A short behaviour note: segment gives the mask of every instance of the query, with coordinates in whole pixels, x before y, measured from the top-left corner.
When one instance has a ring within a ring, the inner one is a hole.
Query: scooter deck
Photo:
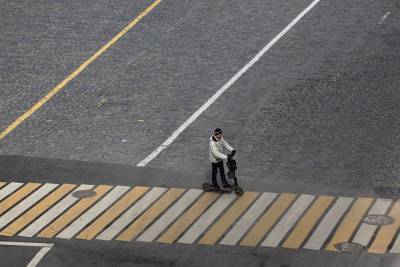
[[[214,187],[209,183],[204,183],[203,186],[203,190],[207,192],[225,193],[231,193],[232,191],[232,190],[221,188],[217,189]]]

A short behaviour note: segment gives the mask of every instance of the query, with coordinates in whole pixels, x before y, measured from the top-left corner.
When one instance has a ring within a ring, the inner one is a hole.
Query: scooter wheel
[[[244,192],[242,188],[238,187],[235,189],[235,191],[236,195],[241,196],[242,196]]]
[[[211,191],[210,186],[208,183],[203,183],[202,187],[204,191],[209,192]]]

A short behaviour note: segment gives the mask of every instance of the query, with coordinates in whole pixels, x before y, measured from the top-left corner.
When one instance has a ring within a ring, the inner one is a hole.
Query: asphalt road
[[[192,184],[207,178],[209,170],[207,159],[208,139],[213,129],[219,127],[224,130],[226,139],[237,149],[238,173],[244,186],[249,189],[272,186],[299,192],[320,190],[335,193],[379,194],[399,187],[399,97],[398,89],[400,62],[399,3],[393,0],[361,2],[340,0],[330,1],[322,0],[264,56],[148,166],[172,172],[179,171],[188,175],[175,183]],[[312,1],[236,1],[164,0],[160,5],[45,105],[0,142],[0,154],[135,165],[153,151],[160,144]],[[67,1],[69,2],[27,1],[2,2],[0,52],[0,128],[5,128],[75,69],[152,2],[150,1]],[[287,257],[288,253],[303,260],[304,266],[318,266],[328,258],[332,265],[363,266],[365,257],[371,266],[390,266],[393,256],[350,256],[266,250],[269,255],[277,255],[274,261],[259,260],[252,251],[235,248],[251,265],[264,264],[268,266],[297,266],[302,261]],[[207,265],[237,262],[233,252],[223,248],[184,248],[198,264],[205,263],[195,257],[199,250],[214,259]],[[143,245],[153,258],[166,259],[164,248]],[[179,261],[179,253],[175,257],[172,265],[187,264],[186,260]],[[11,162],[8,166],[20,168],[21,173],[26,171],[22,166]],[[164,265],[143,261],[137,265]],[[97,245],[85,243],[84,247],[94,249]],[[69,242],[57,241],[65,244],[68,255]],[[130,244],[135,249],[142,245]],[[69,176],[65,168],[62,175]]]

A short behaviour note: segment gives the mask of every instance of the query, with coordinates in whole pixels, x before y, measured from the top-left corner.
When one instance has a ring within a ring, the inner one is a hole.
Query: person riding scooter
[[[219,170],[220,175],[223,187],[223,188],[228,189],[232,189],[232,186],[227,182],[224,169],[223,160],[227,160],[235,155],[236,150],[227,143],[224,139],[222,130],[220,128],[216,128],[213,134],[210,138],[209,147],[209,158],[212,165],[212,186],[219,190],[219,186],[217,180],[217,171]],[[224,154],[224,148],[230,152],[228,155]]]

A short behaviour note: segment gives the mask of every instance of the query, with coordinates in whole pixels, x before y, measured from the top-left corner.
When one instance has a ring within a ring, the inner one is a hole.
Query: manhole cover
[[[372,214],[365,217],[364,216],[363,222],[372,225],[386,225],[391,224],[395,221],[394,220],[392,217],[384,215],[376,214]]]
[[[96,195],[96,192],[92,190],[79,190],[81,191],[77,191],[72,194],[72,196],[76,197],[77,198],[88,198],[92,197]]]
[[[346,253],[359,252],[363,251],[365,247],[357,243],[349,242],[342,242],[344,243],[339,243],[335,245],[335,247],[338,251]]]

